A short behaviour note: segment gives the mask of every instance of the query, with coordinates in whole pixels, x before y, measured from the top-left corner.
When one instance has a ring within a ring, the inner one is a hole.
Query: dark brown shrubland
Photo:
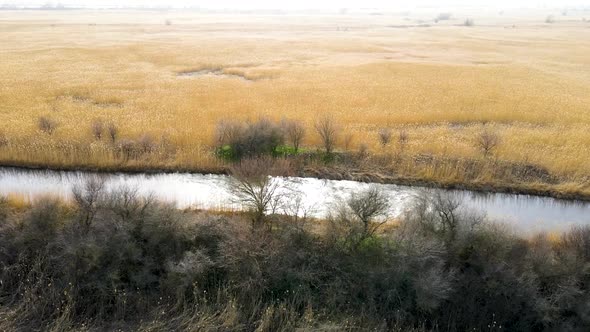
[[[7,199],[0,199],[0,320],[0,329],[15,331],[44,330],[268,330],[317,329],[395,331],[441,331],[489,330],[491,325],[503,330],[583,330],[590,322],[587,315],[589,290],[590,230],[586,227],[575,228],[555,240],[541,234],[527,241],[462,209],[452,198],[423,196],[395,227],[383,227],[368,235],[360,220],[371,220],[382,208],[364,208],[373,204],[373,190],[344,203],[353,213],[340,220],[336,212],[326,227],[301,227],[288,216],[276,216],[276,226],[253,232],[249,222],[240,215],[198,213],[179,210],[150,198],[141,198],[133,188],[95,190],[101,186],[90,183],[81,187],[75,205],[48,198],[34,202],[26,209],[15,209]],[[363,239],[351,247],[349,239]]]

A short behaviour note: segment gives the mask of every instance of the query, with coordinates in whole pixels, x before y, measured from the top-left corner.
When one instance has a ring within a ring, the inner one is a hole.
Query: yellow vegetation
[[[483,158],[474,146],[475,137],[486,128],[500,135],[502,142],[494,156],[500,160],[539,166],[562,178],[560,190],[590,192],[590,42],[587,22],[570,20],[549,25],[542,23],[546,15],[475,18],[476,27],[453,26],[453,21],[439,26],[398,28],[425,17],[391,15],[373,16],[276,16],[220,15],[172,12],[0,12],[0,130],[9,142],[0,146],[0,163],[116,169],[120,168],[218,169],[221,165],[211,153],[215,127],[220,119],[292,118],[300,120],[309,128],[305,146],[318,146],[320,141],[313,132],[313,121],[323,114],[332,114],[341,124],[344,132],[354,134],[353,150],[366,143],[372,151],[382,151],[377,134],[382,127],[408,131],[407,155],[429,154],[454,158]],[[148,133],[157,142],[168,140],[176,148],[173,154],[149,154],[129,161],[116,154],[107,139],[94,140],[90,124],[97,119],[117,124],[121,139],[137,139]],[[54,120],[58,127],[51,136],[38,130],[38,120],[42,115]],[[454,171],[431,174],[426,170],[416,170],[415,177],[429,178],[462,177]],[[398,149],[395,139],[388,148],[392,153]],[[195,72],[195,76],[177,74]]]

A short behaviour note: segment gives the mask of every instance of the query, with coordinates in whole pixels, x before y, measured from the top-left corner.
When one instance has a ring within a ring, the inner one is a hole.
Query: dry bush
[[[255,122],[246,124],[233,121],[224,121],[218,124],[216,134],[218,143],[223,147],[228,145],[231,150],[230,152],[233,159],[249,158],[275,154],[277,148],[284,143],[285,135],[280,125],[274,123],[268,119],[263,118]]]
[[[423,193],[415,198],[414,205],[412,209],[407,212],[404,218],[404,222],[410,227],[416,227],[426,234],[430,234],[435,236],[441,240],[448,246],[452,246],[457,239],[465,234],[474,230],[480,225],[484,223],[483,216],[466,211],[462,208],[461,203],[451,194],[445,194],[439,193],[431,194]]]
[[[377,186],[373,186],[368,189],[350,196],[346,203],[349,208],[355,217],[363,224],[364,236],[372,236],[380,225],[382,225],[382,222],[372,225],[377,217],[386,217],[390,207],[389,198],[385,192],[381,191]]]
[[[405,150],[409,140],[409,135],[407,131],[405,130],[400,130],[398,138],[398,142],[400,149],[400,153],[404,153]]]
[[[285,194],[288,188],[285,183],[270,177],[270,174],[279,175],[288,175],[290,171],[289,163],[284,160],[276,160],[269,157],[260,157],[253,159],[245,159],[234,165],[230,168],[230,172],[232,179],[230,182],[230,188],[240,203],[252,213],[252,221],[253,225],[258,226],[267,224],[270,229],[272,225],[266,217],[267,214],[275,214],[281,209],[284,202]]]
[[[588,314],[590,247],[589,227],[572,229],[557,240],[549,240],[547,236],[518,237],[492,224],[482,224],[446,198],[431,197],[404,218],[399,226],[385,229],[350,246],[350,235],[364,234],[361,219],[369,220],[383,209],[369,208],[381,200],[368,190],[353,205],[356,215],[346,203],[346,212],[324,227],[296,228],[289,226],[289,218],[277,217],[282,223],[271,232],[250,232],[240,214],[211,214],[182,211],[149,198],[142,198],[135,189],[122,188],[106,193],[87,232],[76,232],[80,214],[71,214],[71,207],[53,199],[38,200],[25,210],[15,210],[5,214],[0,202],[0,236],[0,293],[2,297],[0,329],[20,331],[57,330],[61,331],[148,330],[192,331],[197,330],[310,330],[325,329],[349,331],[434,331],[443,322],[449,331],[524,331],[584,331],[590,322]],[[257,177],[260,167],[244,167],[244,175]],[[452,241],[448,235],[452,228],[456,231]]]
[[[91,227],[104,195],[105,184],[105,180],[98,175],[89,177],[83,184],[78,184],[73,187],[72,192],[73,200],[77,209],[83,229],[87,231]]]
[[[46,116],[42,116],[38,118],[38,128],[43,132],[50,135],[53,134],[57,127],[57,123],[55,121],[50,118]]]
[[[231,120],[222,120],[217,124],[216,131],[216,140],[219,145],[230,145],[240,140],[243,135],[245,130],[245,126],[242,122]]]
[[[324,116],[316,121],[315,128],[321,140],[326,153],[326,154],[331,155],[337,143],[340,132],[340,128],[339,127],[331,116]]]
[[[301,144],[305,136],[306,132],[305,128],[300,122],[293,120],[289,120],[283,119],[281,122],[281,126],[287,138],[292,145],[296,152],[298,152]]]
[[[134,140],[128,139],[122,139],[117,142],[116,150],[119,157],[125,160],[129,160],[134,159],[138,157],[138,151],[137,144]]]
[[[463,24],[464,26],[471,27],[475,25],[474,20],[470,18],[467,18],[464,22]]]
[[[497,148],[501,142],[500,137],[496,134],[485,129],[477,138],[475,143],[478,149],[480,150],[484,157],[488,157],[493,154],[493,153]]]
[[[380,144],[385,148],[385,147],[391,143],[392,135],[392,130],[389,128],[383,128],[379,130],[378,135]]]
[[[105,125],[104,124],[102,120],[98,119],[96,120],[94,120],[91,125],[91,132],[93,136],[96,140],[101,140],[103,135]]]
[[[550,24],[554,23],[555,21],[554,16],[552,15],[548,15],[545,20],[545,23]]]
[[[149,134],[144,134],[140,136],[140,137],[137,141],[137,147],[140,154],[147,154],[151,153],[155,151],[157,145],[153,137]]]

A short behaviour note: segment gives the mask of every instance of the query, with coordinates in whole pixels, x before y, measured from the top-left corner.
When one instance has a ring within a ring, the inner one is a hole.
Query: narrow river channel
[[[459,190],[430,189],[386,184],[372,184],[350,181],[338,181],[307,178],[274,178],[291,189],[289,193],[294,201],[298,196],[302,206],[311,215],[317,217],[325,217],[330,209],[341,199],[348,197],[372,185],[378,186],[391,197],[391,207],[390,216],[394,217],[398,216],[411,207],[417,196],[427,194],[439,194],[452,195],[462,204],[462,208],[484,214],[489,220],[505,223],[518,232],[563,231],[575,225],[590,225],[590,203],[584,202],[568,201],[542,197],[508,194],[488,194]],[[135,188],[142,195],[153,195],[158,199],[174,203],[181,208],[192,207],[206,209],[240,209],[229,187],[230,177],[222,175],[191,174],[183,173],[161,174],[131,174],[113,173],[103,175],[110,189],[125,186]],[[14,168],[0,168],[0,195],[14,194],[21,195],[33,200],[44,195],[58,196],[66,199],[70,197],[73,186],[96,174],[89,172],[73,172],[34,170],[26,170]]]

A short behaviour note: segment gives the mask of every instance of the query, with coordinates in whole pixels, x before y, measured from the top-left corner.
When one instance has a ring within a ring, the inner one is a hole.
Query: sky
[[[463,6],[478,6],[508,8],[518,8],[527,7],[531,8],[544,7],[585,6],[590,7],[590,0],[469,0],[352,0],[339,0],[335,1],[323,0],[304,0],[288,1],[266,0],[160,0],[52,0],[0,0],[0,3],[11,4],[19,6],[40,6],[47,3],[54,4],[60,3],[70,5],[89,7],[127,6],[131,7],[142,6],[152,7],[157,6],[186,7],[196,7],[212,9],[282,9],[286,10],[301,9],[327,9],[350,8],[376,8],[387,9],[408,8],[426,6],[442,7]]]

